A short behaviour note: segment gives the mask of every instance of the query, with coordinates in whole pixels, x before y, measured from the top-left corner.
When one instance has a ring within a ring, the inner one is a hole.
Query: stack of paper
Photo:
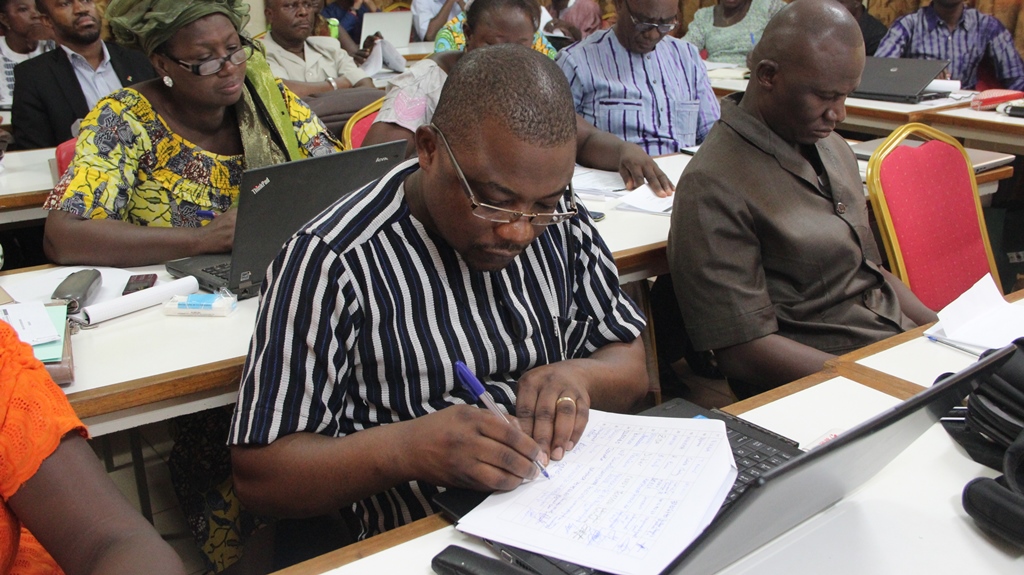
[[[460,520],[456,526],[460,531],[614,574],[634,575],[659,573],[687,547],[713,519],[738,474],[721,420],[628,416],[591,410],[587,429],[574,449],[561,461],[551,463],[547,468],[551,478],[529,482],[510,492],[494,494]]]
[[[587,195],[601,197],[619,197],[626,193],[626,189],[624,181],[618,172],[606,171],[577,166],[572,179],[573,190],[579,195],[583,196]]]
[[[1019,337],[1024,337],[1024,307],[1007,303],[1001,295],[991,275],[987,274],[972,287],[938,313],[939,321],[933,326],[925,331],[925,335],[940,341],[950,342],[982,351],[1006,346]]]

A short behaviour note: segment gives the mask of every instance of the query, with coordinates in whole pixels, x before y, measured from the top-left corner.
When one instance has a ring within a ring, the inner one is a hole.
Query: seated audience
[[[238,187],[243,170],[336,151],[341,148],[306,105],[273,76],[261,52],[237,32],[248,17],[246,5],[239,0],[216,2],[187,1],[167,11],[181,20],[165,24],[127,12],[135,0],[114,0],[106,11],[119,42],[146,52],[161,77],[115,92],[99,102],[83,123],[74,159],[45,204],[48,214],[44,239],[47,256],[56,263],[127,267],[151,264],[196,254],[229,252],[232,248]],[[195,11],[204,11],[203,17],[187,20]],[[215,218],[204,217],[204,211],[213,211]],[[273,113],[268,115],[257,112],[261,107]],[[274,131],[278,137],[268,139],[267,132]],[[137,0],[145,4],[162,0]]]
[[[414,134],[419,127],[430,123],[448,75],[464,55],[480,47],[502,43],[515,43],[530,47],[537,5],[531,0],[476,0],[468,11],[466,52],[439,52],[413,66],[405,73],[390,81],[383,105],[364,141],[364,145],[404,139],[408,142],[407,155],[411,156],[415,151]],[[632,189],[647,182],[659,195],[669,195],[674,185],[643,150],[610,134],[597,130],[581,118],[577,118],[577,162],[585,166],[620,172],[628,189]]]
[[[94,1],[37,0],[36,4],[44,22],[52,29],[59,48],[17,65],[14,73],[15,83],[12,112],[12,125],[17,147],[23,149],[53,147],[74,137],[72,126],[85,117],[101,98],[122,87],[153,78],[155,73],[143,54],[101,40],[101,19]]]
[[[469,10],[458,13],[459,15],[446,23],[437,33],[434,40],[434,53],[450,51],[462,51],[466,49],[466,23]],[[539,32],[540,5],[530,6],[530,11],[537,13],[531,19],[535,25],[532,37],[532,44],[524,44],[552,59],[556,57],[557,51],[544,34]],[[520,40],[525,39],[525,35],[519,34],[520,30],[505,30],[491,26],[494,38],[490,44],[505,42],[523,43]],[[531,0],[527,0],[522,4],[536,4]],[[516,36],[522,36],[518,40]]]
[[[713,92],[705,68],[696,48],[691,44],[667,35],[678,25],[679,7],[675,0],[615,0],[618,19],[612,28],[595,33],[583,41],[563,49],[556,60],[569,80],[578,114],[599,129],[639,146],[652,156],[674,153],[702,142],[720,113],[718,98]]]
[[[439,30],[450,20],[466,10],[469,4],[466,0],[411,0],[411,10],[413,17],[413,29],[414,39],[418,41],[434,41]]]
[[[553,19],[545,25],[545,32],[560,31],[570,37],[574,41],[578,41],[588,36],[601,28],[601,8],[595,0],[552,0],[549,6],[545,8]]]
[[[266,0],[264,12],[271,31],[261,40],[266,49],[266,59],[275,76],[282,79],[287,87],[301,98],[355,86],[373,88],[373,81],[341,47],[338,40],[330,37],[312,35],[316,16],[315,3],[309,0]]]
[[[53,381],[28,344],[21,342],[13,328],[5,322],[0,322],[0,574],[57,574],[66,573],[183,575],[185,570],[177,554],[126,499],[110,479],[87,441],[86,428],[75,414],[64,393]]]
[[[589,409],[627,411],[646,391],[642,314],[620,289],[615,265],[585,208],[576,204],[571,186],[576,150],[576,121],[566,80],[550,60],[522,46],[506,44],[472,51],[458,64],[445,86],[432,123],[416,130],[417,157],[400,165],[377,183],[347,198],[290,239],[270,268],[240,389],[230,441],[236,489],[248,506],[278,516],[306,516],[356,506],[364,537],[434,514],[431,496],[450,486],[506,491],[539,474],[534,461],[560,460],[584,432]],[[456,381],[453,365],[459,359],[475,372],[497,405],[519,424],[512,427],[478,406]]]
[[[669,263],[686,330],[696,350],[713,350],[719,366],[740,399],[821,370],[827,359],[937,319],[905,285],[884,269],[871,230],[856,160],[846,141],[832,130],[845,118],[845,98],[859,85],[865,59],[861,31],[849,11],[833,0],[795,0],[772,19],[749,59],[751,77],[746,92],[728,97],[723,103],[722,116],[683,173],[675,199],[668,248]]]
[[[1010,33],[996,18],[965,6],[964,0],[934,0],[931,4],[896,20],[878,46],[874,56],[950,60],[945,75],[950,79],[959,80],[964,89],[973,89],[977,85],[979,64],[987,58],[1004,88],[1024,91],[1024,62],[1016,50]]]
[[[698,9],[683,39],[697,47],[701,51],[706,51],[708,61],[745,65],[747,56],[760,38],[767,23],[786,3],[781,0],[720,0],[716,5]]]
[[[321,8],[320,12],[323,17],[337,20],[341,28],[353,39],[358,42],[361,37],[363,17],[366,13],[379,11],[375,4],[370,0],[337,0]]]
[[[14,69],[15,65],[53,49],[55,45],[51,38],[52,33],[48,27],[43,24],[34,0],[0,0],[0,109],[10,109],[13,101]]]
[[[865,45],[865,53],[868,57],[874,55],[882,38],[887,34],[888,29],[884,24],[869,13],[862,2],[862,0],[839,0],[851,13],[857,21],[862,33]]]

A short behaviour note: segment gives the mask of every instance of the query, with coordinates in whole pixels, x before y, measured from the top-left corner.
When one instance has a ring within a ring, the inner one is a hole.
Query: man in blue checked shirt
[[[720,108],[697,49],[691,44],[667,35],[679,25],[679,8],[676,0],[614,0],[619,20],[612,28],[595,33],[582,41],[562,50],[556,60],[569,81],[578,114],[596,127],[642,147],[651,156],[675,153],[686,147],[701,143],[720,114]]]
[[[959,80],[965,89],[974,89],[977,83],[979,63],[987,56],[1004,88],[1024,90],[1024,62],[1016,50],[1010,33],[996,18],[965,6],[964,0],[934,0],[930,5],[897,19],[879,45],[874,56],[950,60],[947,70],[950,79]]]

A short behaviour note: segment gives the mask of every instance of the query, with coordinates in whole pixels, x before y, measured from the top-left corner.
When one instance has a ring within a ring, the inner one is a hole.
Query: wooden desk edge
[[[66,396],[79,418],[86,418],[199,393],[210,390],[237,391],[241,379],[244,357],[238,357],[212,363],[79,392],[73,392]]]
[[[443,516],[435,514],[370,538],[344,547],[276,572],[274,575],[318,575],[356,561],[419,537],[440,530],[453,524]]]

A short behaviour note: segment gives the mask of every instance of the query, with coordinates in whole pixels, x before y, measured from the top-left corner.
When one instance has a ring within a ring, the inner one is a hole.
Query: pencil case
[[[973,110],[990,110],[994,109],[1000,104],[1014,100],[1024,98],[1024,92],[1016,90],[996,89],[992,89],[983,91],[973,97],[970,105]]]

